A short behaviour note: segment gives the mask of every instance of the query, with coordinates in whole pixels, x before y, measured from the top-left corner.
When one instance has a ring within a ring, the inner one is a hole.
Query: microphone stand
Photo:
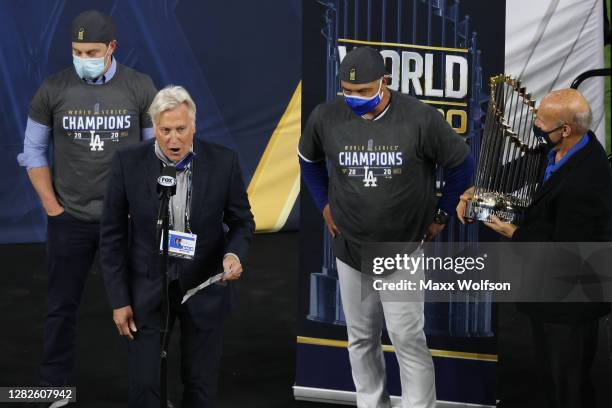
[[[162,241],[162,247],[159,266],[162,284],[161,292],[162,292],[161,309],[160,336],[161,350],[160,357],[160,408],[167,408],[168,401],[167,396],[167,356],[169,325],[169,307],[168,268],[168,246],[169,224],[169,198],[176,193],[174,189],[167,187],[162,187],[159,192],[160,202],[156,226],[157,230],[156,237],[158,242]]]

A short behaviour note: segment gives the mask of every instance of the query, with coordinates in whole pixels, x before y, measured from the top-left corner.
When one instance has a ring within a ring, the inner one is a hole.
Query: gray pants
[[[399,364],[402,389],[402,408],[435,408],[436,400],[433,363],[423,330],[424,324],[424,305],[422,301],[415,301],[414,297],[402,300],[397,298],[398,293],[385,293],[374,290],[371,276],[365,275],[336,258],[337,263],[342,303],[347,324],[349,355],[359,408],[391,408],[390,398],[386,386],[386,373],[381,341],[382,330],[385,322]],[[407,272],[397,271],[387,278],[379,278],[385,281],[395,281],[407,277]]]

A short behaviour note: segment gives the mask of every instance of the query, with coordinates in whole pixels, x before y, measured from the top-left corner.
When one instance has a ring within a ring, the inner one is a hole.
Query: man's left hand
[[[425,236],[426,241],[430,241],[445,228],[445,224],[439,224],[434,222],[429,225],[426,234],[426,238]]]
[[[243,271],[243,269],[239,259],[235,256],[229,253],[223,260],[223,265],[224,273],[222,281],[228,281],[235,280],[239,279]]]
[[[485,225],[490,228],[507,238],[511,238],[518,227],[513,224],[501,221],[497,216],[491,215],[490,218],[490,222],[484,222]]]

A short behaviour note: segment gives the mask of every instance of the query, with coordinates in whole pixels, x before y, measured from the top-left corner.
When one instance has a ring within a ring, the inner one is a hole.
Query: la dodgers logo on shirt
[[[377,179],[374,175],[373,171],[369,170],[369,166],[364,166],[364,177],[363,181],[365,187],[377,187],[376,183]]]

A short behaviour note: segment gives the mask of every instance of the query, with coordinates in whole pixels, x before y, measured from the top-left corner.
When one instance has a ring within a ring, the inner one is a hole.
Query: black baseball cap
[[[102,43],[107,44],[115,39],[115,27],[110,16],[97,10],[88,10],[80,14],[72,20],[71,39],[72,42],[90,43]]]
[[[339,74],[341,80],[347,82],[354,84],[360,84],[369,83],[377,80],[387,74],[383,58],[380,52],[370,47],[358,47],[346,54],[340,65]]]

